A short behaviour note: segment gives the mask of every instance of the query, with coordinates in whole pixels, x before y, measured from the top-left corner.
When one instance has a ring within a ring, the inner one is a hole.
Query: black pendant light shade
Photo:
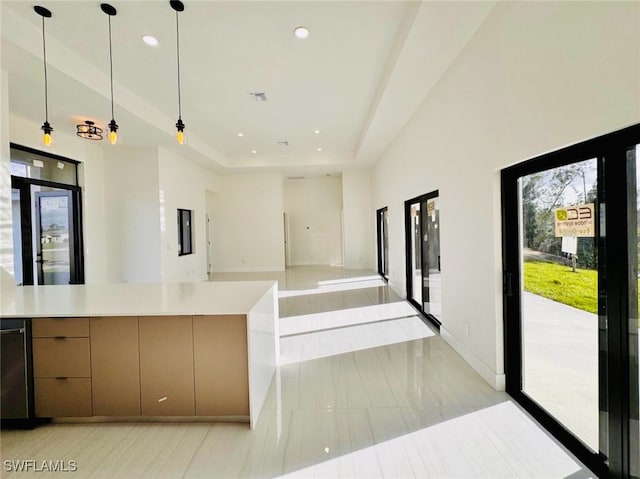
[[[111,107],[112,118],[108,126],[109,131],[108,136],[109,141],[112,145],[117,143],[117,134],[118,126],[115,120],[114,110],[113,89],[113,72],[112,49],[111,17],[117,15],[117,10],[112,5],[105,3],[101,4],[102,11],[108,16],[109,51],[110,79]]]
[[[184,142],[184,133],[185,125],[182,120],[181,115],[181,90],[180,67],[180,55],[179,32],[179,24],[178,13],[184,11],[184,4],[178,0],[171,0],[170,3],[171,8],[175,10],[176,14],[176,41],[177,63],[177,76],[178,98],[178,106],[179,114],[176,126],[177,130],[176,137],[177,142],[182,145]]]
[[[43,132],[43,142],[45,146],[50,146],[52,143],[52,137],[53,129],[48,120],[48,86],[47,69],[46,52],[45,29],[45,18],[51,18],[52,16],[51,11],[41,6],[34,6],[34,11],[42,17],[42,28],[43,50],[44,78],[45,116],[45,120],[41,128]]]

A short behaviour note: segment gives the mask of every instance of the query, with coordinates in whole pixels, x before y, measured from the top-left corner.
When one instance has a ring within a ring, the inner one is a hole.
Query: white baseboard
[[[218,268],[213,271],[212,270],[212,274],[221,273],[250,272],[281,272],[285,270],[281,266],[273,266],[271,267],[247,267],[225,268]]]
[[[505,391],[505,374],[497,374],[481,360],[470,350],[460,342],[441,325],[440,332],[441,336],[457,353],[461,355],[470,366],[477,372],[497,391]]]

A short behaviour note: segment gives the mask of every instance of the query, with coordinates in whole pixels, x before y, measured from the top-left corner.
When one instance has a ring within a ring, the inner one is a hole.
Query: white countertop
[[[276,281],[234,281],[232,282],[203,282],[156,284],[117,284],[83,285],[28,286],[0,289],[0,317],[25,317],[29,318],[46,317],[119,316],[202,315],[233,314],[247,314]]]

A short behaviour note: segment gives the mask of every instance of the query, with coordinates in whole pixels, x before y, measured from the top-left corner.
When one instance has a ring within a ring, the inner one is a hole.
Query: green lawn
[[[593,270],[579,269],[574,273],[570,267],[553,263],[526,261],[524,265],[524,290],[589,312],[597,314],[597,271]]]

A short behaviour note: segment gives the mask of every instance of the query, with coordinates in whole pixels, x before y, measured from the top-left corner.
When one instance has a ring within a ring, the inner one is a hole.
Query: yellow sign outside
[[[595,212],[594,203],[588,204],[578,205],[565,208],[558,208],[554,210],[555,226],[555,237],[595,237]]]

